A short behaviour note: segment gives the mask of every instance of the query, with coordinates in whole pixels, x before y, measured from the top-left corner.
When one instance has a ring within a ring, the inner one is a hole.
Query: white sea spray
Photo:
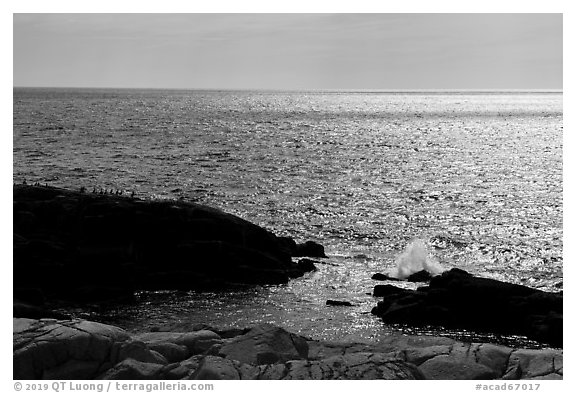
[[[436,258],[430,252],[424,240],[417,238],[409,243],[403,251],[396,258],[396,267],[390,272],[390,276],[402,279],[406,278],[412,274],[422,270],[426,270],[432,274],[439,274],[444,270]]]

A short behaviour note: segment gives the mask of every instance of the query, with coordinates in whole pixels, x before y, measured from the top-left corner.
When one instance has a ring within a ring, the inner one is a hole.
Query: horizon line
[[[247,88],[209,87],[205,88],[199,87],[124,87],[104,86],[100,87],[88,86],[13,86],[13,89],[71,89],[110,90],[162,90],[185,91],[233,91],[244,92],[251,91],[274,92],[321,92],[336,93],[340,92],[361,93],[425,93],[444,92],[449,93],[466,92],[470,93],[479,92],[526,93],[563,93],[563,88],[464,88],[437,88],[415,89],[374,89],[352,88]]]

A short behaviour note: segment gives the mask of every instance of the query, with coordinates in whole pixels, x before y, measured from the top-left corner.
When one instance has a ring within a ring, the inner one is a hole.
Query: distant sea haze
[[[373,285],[371,274],[394,270],[398,257],[414,239],[421,239],[441,267],[460,267],[472,273],[547,290],[562,290],[562,134],[563,130],[562,93],[553,91],[397,92],[315,92],[14,88],[14,182],[38,182],[70,188],[125,190],[143,198],[181,198],[213,206],[300,241],[312,239],[323,244],[335,265],[280,288],[261,288],[245,298],[221,300],[222,307],[210,317],[225,325],[232,316],[241,327],[243,314],[234,312],[249,307],[268,315],[267,320],[325,337],[339,338],[376,331],[371,322],[351,324],[375,304],[367,293]],[[360,307],[334,312],[331,329],[323,319],[323,300],[329,295],[353,301]],[[180,298],[156,313],[152,318],[176,318],[183,306]],[[268,302],[283,303],[285,312],[279,316]],[[199,306],[191,319],[210,318]],[[319,316],[304,323],[302,314]]]

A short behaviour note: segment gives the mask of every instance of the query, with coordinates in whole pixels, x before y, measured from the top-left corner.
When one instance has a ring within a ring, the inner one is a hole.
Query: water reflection
[[[247,289],[236,294],[143,295],[144,303],[117,311],[135,318],[129,325],[210,323],[241,326],[264,319],[310,335],[369,338],[389,331],[378,321],[366,315],[375,302],[369,295],[371,274],[390,270],[397,254],[414,238],[427,239],[441,266],[462,268],[472,273],[549,290],[562,290],[562,94],[386,94],[136,91],[124,90],[14,90],[13,168],[15,181],[48,182],[57,186],[134,190],[137,196],[148,198],[181,198],[215,206],[299,241],[315,240],[323,244],[338,266],[323,266],[318,272],[281,287]],[[358,305],[351,308],[327,308],[324,304],[327,298],[346,299]]]

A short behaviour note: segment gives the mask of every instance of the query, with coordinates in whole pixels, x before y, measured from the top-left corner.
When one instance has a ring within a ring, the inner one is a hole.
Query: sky
[[[374,89],[379,90],[418,89],[563,89],[562,14],[255,14],[86,14],[13,14],[13,86],[234,89]]]

